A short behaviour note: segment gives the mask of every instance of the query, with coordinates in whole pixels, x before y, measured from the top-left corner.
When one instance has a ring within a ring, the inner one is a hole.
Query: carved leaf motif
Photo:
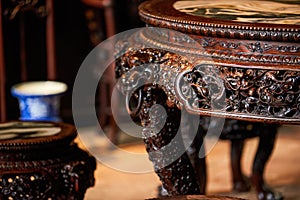
[[[154,84],[161,85],[170,100],[179,107],[183,104],[189,108],[191,112],[215,112],[215,110],[226,115],[259,117],[267,117],[270,119],[276,119],[283,118],[283,120],[293,119],[297,120],[300,116],[299,94],[300,92],[300,71],[284,70],[274,70],[254,68],[245,68],[226,65],[204,64],[197,64],[196,60],[187,61],[185,57],[163,51],[159,53],[152,49],[143,49],[139,51],[144,53],[140,61],[138,58],[133,62],[129,59],[131,55],[137,55],[136,51],[129,53],[124,59],[128,59],[124,62],[118,62],[122,65],[117,66],[117,71],[121,76],[122,82],[119,86],[124,93],[131,87],[130,83],[130,78],[139,79],[146,79],[153,76]],[[142,74],[138,72],[135,63],[144,63],[148,61],[151,65],[145,68],[147,73]],[[130,69],[134,69],[136,73],[135,76],[129,77],[124,74]],[[154,59],[150,57],[154,55]],[[193,63],[196,66],[192,67]]]

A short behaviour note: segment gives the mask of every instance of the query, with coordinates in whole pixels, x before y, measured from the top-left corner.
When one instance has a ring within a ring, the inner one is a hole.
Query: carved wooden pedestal
[[[96,168],[96,163],[94,158],[86,152],[78,147],[73,141],[77,134],[74,127],[70,125],[62,123],[22,122],[13,122],[0,124],[0,199],[17,199],[21,200],[28,199],[83,199],[85,193],[88,188],[94,185],[94,171]]]
[[[220,138],[232,140],[231,156],[234,190],[245,191],[250,189],[249,184],[241,171],[240,162],[245,138],[258,136],[260,140],[253,166],[250,179],[257,192],[258,200],[277,200],[283,197],[266,186],[263,176],[265,166],[272,152],[276,136],[277,124],[300,124],[300,33],[299,18],[296,13],[300,13],[299,3],[291,1],[279,3],[271,0],[249,4],[245,1],[233,2],[219,0],[210,3],[200,0],[196,1],[154,0],[141,4],[140,9],[140,16],[147,24],[149,28],[139,31],[124,42],[118,43],[118,48],[127,53],[118,57],[116,64],[116,76],[120,79],[119,87],[127,96],[128,110],[133,119],[144,127],[143,132],[147,151],[167,195],[198,194],[205,193],[206,174],[205,151],[202,145],[206,133],[221,134]],[[157,104],[162,106],[166,112],[159,110]],[[268,8],[280,7],[272,12]],[[294,9],[294,13],[289,12],[290,7]]]

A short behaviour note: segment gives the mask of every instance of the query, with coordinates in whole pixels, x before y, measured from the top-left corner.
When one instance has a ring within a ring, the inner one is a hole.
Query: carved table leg
[[[170,103],[166,95],[162,89],[157,86],[148,86],[142,88],[140,93],[142,101],[140,105],[139,112],[136,112],[140,119],[143,127],[143,133],[146,149],[149,155],[149,159],[153,162],[155,171],[162,182],[163,188],[167,191],[167,195],[199,194],[201,193],[198,181],[195,175],[194,169],[186,152],[181,153],[182,148],[185,148],[183,142],[179,128],[181,112],[175,105]],[[154,108],[158,104],[165,109],[165,115]],[[178,133],[181,139],[174,139]],[[171,147],[168,149],[169,144],[172,143]],[[135,119],[136,119],[136,116],[131,116]],[[164,115],[166,119],[162,119]]]
[[[244,145],[244,140],[242,139],[233,139],[235,140],[231,140],[231,164],[232,176],[233,186],[233,190],[239,192],[245,192],[250,190],[250,185],[247,179],[248,178],[244,176],[241,169],[241,161]]]
[[[251,182],[257,192],[257,196],[259,200],[278,200],[283,198],[280,194],[273,191],[265,185],[264,178],[263,176],[266,163],[270,157],[273,150],[277,132],[278,125],[271,125],[260,123],[251,123],[242,121],[227,119],[223,127],[220,139],[225,140],[231,140],[231,164],[233,187],[234,191],[239,192],[244,192],[250,190],[250,180],[244,176],[241,167],[241,160],[243,153],[245,139],[256,137],[259,137],[259,143],[253,165],[252,173]],[[203,128],[206,133],[210,122],[207,118],[203,118]],[[216,122],[213,124],[217,124],[217,120]]]
[[[278,200],[283,199],[282,195],[279,193],[273,191],[265,185],[263,174],[264,172],[265,166],[272,152],[276,138],[277,130],[276,126],[268,125],[267,124],[263,131],[259,136],[259,144],[253,165],[252,174],[251,180],[257,191],[257,196],[259,200]]]
[[[197,133],[193,140],[192,136],[193,138],[194,134],[189,131],[196,129],[194,127],[190,127],[194,124],[198,124],[200,122],[198,121],[193,121],[193,119],[196,120],[200,120],[200,116],[198,119],[193,117],[191,120],[190,116],[187,120],[182,122],[182,124],[184,127],[183,133],[186,137],[186,135],[190,136],[193,142],[191,144],[187,151],[187,153],[194,168],[199,184],[201,194],[205,194],[206,192],[206,180],[207,176],[205,150],[204,145],[203,147],[204,141],[204,136],[206,132],[204,130],[201,126],[198,126],[196,130],[197,130]]]

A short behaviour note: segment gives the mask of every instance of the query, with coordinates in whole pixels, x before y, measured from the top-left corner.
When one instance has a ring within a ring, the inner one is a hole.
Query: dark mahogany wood
[[[205,151],[201,146],[209,126],[217,126],[222,118],[226,118],[220,139],[229,139],[231,143],[231,158],[233,189],[237,191],[248,191],[252,185],[256,188],[258,200],[274,200],[283,199],[282,195],[268,188],[263,177],[265,166],[272,152],[276,138],[277,129],[279,124],[300,124],[300,24],[281,24],[244,22],[193,15],[178,11],[172,6],[176,1],[154,0],[142,3],[139,8],[141,18],[150,28],[138,32],[126,41],[118,43],[118,49],[122,49],[126,53],[118,58],[116,64],[116,76],[120,79],[119,86],[129,100],[128,110],[133,119],[144,127],[143,133],[147,151],[156,171],[162,182],[162,191],[167,195],[198,194],[204,194],[206,186],[206,173],[205,158],[198,155],[205,155]],[[259,144],[253,164],[251,177],[247,179],[242,172],[240,164],[244,144],[244,140],[252,137],[259,137]],[[175,159],[183,142],[178,142],[179,147],[175,147],[172,153],[158,156],[154,153],[166,149],[171,140],[175,138],[178,133],[182,134],[182,138],[191,137],[192,143],[179,158]],[[161,104],[165,109],[167,114],[166,123],[162,126],[158,121],[164,121],[159,113],[150,116],[151,107],[156,104]],[[183,122],[179,116],[187,111],[187,117]],[[161,165],[171,159],[176,160],[169,165]],[[197,130],[196,136],[191,136],[192,130]],[[134,88],[138,82],[140,87]],[[156,135],[152,133],[160,129]],[[201,116],[195,119],[195,115]]]
[[[75,128],[71,125],[60,123],[26,122],[12,122],[0,124],[0,178],[0,199],[83,199],[85,193],[88,188],[94,185],[94,172],[96,168],[95,158],[90,155],[85,151],[79,148],[73,141],[77,135]]]

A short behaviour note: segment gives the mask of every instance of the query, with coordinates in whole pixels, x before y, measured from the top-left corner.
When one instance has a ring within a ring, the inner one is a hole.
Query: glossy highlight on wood
[[[31,122],[18,121],[14,122],[9,122],[0,124],[0,132],[1,136],[0,143],[0,199],[14,199],[18,200],[25,199],[83,199],[85,193],[88,188],[94,185],[94,172],[96,168],[96,160],[89,153],[79,148],[73,141],[77,135],[76,131],[72,125],[61,123],[37,122]]]
[[[259,21],[232,20],[235,16],[229,19],[206,16],[193,15],[178,11],[173,6],[177,1],[152,0],[142,3],[139,8],[141,18],[148,26],[147,30],[142,30],[117,45],[121,52],[127,52],[116,59],[116,76],[120,81],[118,87],[127,96],[128,110],[135,122],[143,126],[142,134],[145,138],[145,144],[149,155],[149,159],[153,162],[155,171],[162,181],[162,190],[165,195],[205,194],[206,188],[206,172],[205,155],[205,151],[202,147],[208,128],[212,128],[221,134],[219,138],[231,140],[231,161],[233,189],[240,192],[249,191],[252,185],[256,191],[258,200],[279,200],[284,199],[282,195],[268,187],[264,179],[264,169],[271,155],[276,139],[278,124],[300,124],[300,101],[299,97],[300,87],[300,27],[295,20],[293,24],[277,23],[270,23]],[[252,137],[259,137],[259,143],[253,163],[251,176],[247,179],[241,170],[240,162],[245,139]],[[167,115],[167,122],[162,126],[159,122],[162,118],[161,114],[150,115],[151,106],[159,104],[165,108]],[[182,137],[182,141],[178,141],[178,146],[173,147],[174,151],[168,154],[159,154],[160,150],[165,150],[178,133]],[[179,150],[187,137],[193,141],[183,154],[177,157]],[[217,125],[225,118],[223,130],[218,130]],[[178,116],[187,112],[187,117],[183,120]],[[196,136],[191,134],[196,125]],[[163,164],[170,160],[175,161],[168,165]],[[285,1],[276,1],[276,5]],[[211,4],[219,3],[222,1],[215,1]],[[230,8],[237,7],[233,4]],[[287,16],[287,20],[292,19]]]

